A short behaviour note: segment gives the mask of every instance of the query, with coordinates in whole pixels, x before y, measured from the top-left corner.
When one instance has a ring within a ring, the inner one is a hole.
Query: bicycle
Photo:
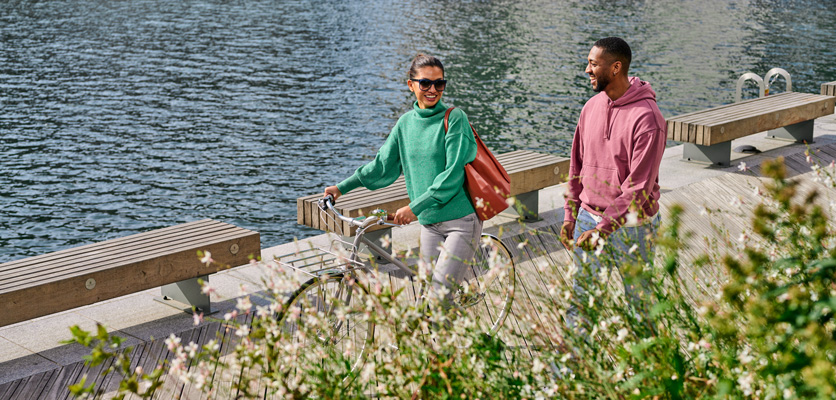
[[[334,240],[330,249],[316,249],[319,253],[309,254],[297,260],[301,265],[285,262],[279,264],[311,277],[289,297],[278,316],[280,325],[291,340],[299,340],[292,335],[302,321],[299,317],[304,309],[313,309],[327,317],[327,325],[314,328],[315,336],[308,345],[332,346],[342,354],[352,354],[350,361],[342,373],[344,385],[350,383],[365,360],[374,341],[375,325],[372,320],[365,320],[359,312],[345,314],[342,310],[357,310],[357,305],[362,305],[369,294],[368,288],[359,283],[363,274],[375,274],[374,263],[364,260],[360,252],[360,244],[365,245],[377,256],[413,278],[419,276],[418,270],[395,257],[364,235],[371,227],[379,226],[402,227],[387,221],[387,212],[375,209],[368,217],[351,218],[342,215],[334,206],[334,199],[329,196],[319,200],[320,218],[338,219],[357,229],[353,242]],[[514,260],[510,251],[495,235],[483,234],[473,262],[469,262],[465,278],[452,297],[453,306],[462,309],[477,309],[478,322],[488,335],[495,336],[505,321],[513,303],[516,280]],[[341,254],[333,249],[335,242],[347,250],[347,254]],[[422,297],[426,285],[422,285],[418,299]],[[313,265],[314,270],[306,270]]]

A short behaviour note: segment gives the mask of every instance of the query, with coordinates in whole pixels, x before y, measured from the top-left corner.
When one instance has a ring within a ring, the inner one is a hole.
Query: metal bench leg
[[[535,190],[530,192],[519,194],[515,196],[518,204],[516,205],[518,214],[519,214],[523,222],[533,222],[540,221],[539,212],[539,191]]]
[[[731,142],[729,141],[708,146],[692,144],[693,143],[684,143],[683,155],[682,159],[688,161],[707,162],[713,165],[717,165],[727,167],[730,165],[731,149]]]
[[[161,286],[162,297],[161,302],[179,309],[184,308],[171,302],[172,300],[182,303],[183,305],[194,306],[198,312],[207,315],[212,313],[209,295],[202,292],[201,286],[198,282],[198,279],[208,282],[209,277],[207,275],[199,277]]]
[[[796,143],[813,143],[814,120],[809,120],[780,128],[767,131],[767,138],[792,140]]]

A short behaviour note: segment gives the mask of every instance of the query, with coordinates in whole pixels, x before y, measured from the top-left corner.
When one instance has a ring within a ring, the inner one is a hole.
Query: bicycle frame
[[[341,214],[334,206],[334,202],[333,197],[329,196],[323,198],[318,201],[320,210],[325,211],[330,211],[334,217],[339,219],[357,228],[355,238],[352,244],[350,263],[358,267],[343,270],[342,272],[352,272],[358,269],[371,273],[371,268],[359,259],[359,249],[360,244],[365,244],[376,255],[380,257],[404,271],[413,277],[418,275],[417,271],[396,258],[384,249],[365,237],[365,231],[372,227],[380,225],[394,227],[403,227],[400,225],[386,222],[386,216],[385,212],[380,212],[362,219],[347,217]],[[480,291],[485,291],[492,283],[496,276],[494,275],[484,282],[480,282]],[[484,236],[488,236],[501,243],[496,236],[487,234],[481,234]],[[326,273],[333,270],[326,269],[319,273]]]

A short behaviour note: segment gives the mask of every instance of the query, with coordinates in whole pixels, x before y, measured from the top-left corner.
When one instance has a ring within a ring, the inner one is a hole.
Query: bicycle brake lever
[[[329,195],[319,199],[318,202],[318,206],[321,210],[326,211],[328,210],[328,206],[327,206],[326,202],[330,202],[332,205],[336,202],[335,201],[333,196],[329,194]]]

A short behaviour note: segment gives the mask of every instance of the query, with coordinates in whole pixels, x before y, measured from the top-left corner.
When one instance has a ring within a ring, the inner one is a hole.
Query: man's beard
[[[609,79],[599,76],[597,77],[596,78],[596,83],[593,87],[594,92],[600,92],[604,91],[607,86],[611,81]]]

